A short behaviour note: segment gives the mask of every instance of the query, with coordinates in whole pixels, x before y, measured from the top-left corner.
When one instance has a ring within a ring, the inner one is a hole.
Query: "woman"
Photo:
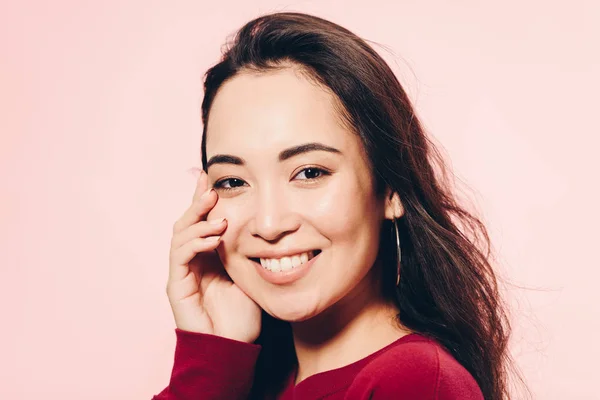
[[[243,26],[219,63],[207,72],[203,105],[202,170],[191,206],[174,225],[167,292],[176,323],[177,344],[171,383],[155,400],[212,399],[507,399],[508,337],[509,329],[488,255],[476,245],[477,239],[489,240],[482,223],[459,206],[433,169],[444,169],[435,147],[426,137],[405,92],[387,65],[371,47],[346,29],[322,19],[300,13],[278,13],[258,18]]]

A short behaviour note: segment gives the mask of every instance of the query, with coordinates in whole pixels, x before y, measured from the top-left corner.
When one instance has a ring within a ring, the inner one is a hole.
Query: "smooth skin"
[[[290,67],[270,73],[240,73],[222,86],[214,99],[207,127],[207,174],[200,177],[192,205],[175,225],[171,251],[168,293],[178,329],[213,334],[250,343],[260,334],[261,309],[275,317],[291,323],[298,362],[297,383],[310,376],[350,364],[386,346],[409,332],[398,325],[396,307],[381,297],[377,260],[382,220],[402,217],[403,209],[397,194],[376,195],[372,175],[360,138],[341,124],[334,96]],[[314,249],[322,251],[306,275],[290,284],[278,285],[262,279],[252,258],[263,258],[270,254],[285,254]],[[294,150],[308,143],[315,143],[337,150],[333,152],[318,150],[298,152]],[[206,192],[211,185],[216,191]]]
[[[246,295],[227,275],[215,250],[221,242],[221,235],[228,225],[224,217],[206,222],[206,215],[217,204],[218,197],[215,191],[208,188],[207,175],[202,171],[198,179],[192,203],[174,225],[170,253],[170,265],[167,292],[177,328],[186,331],[213,334],[231,339],[250,343],[256,340],[260,332],[261,311],[257,304]]]

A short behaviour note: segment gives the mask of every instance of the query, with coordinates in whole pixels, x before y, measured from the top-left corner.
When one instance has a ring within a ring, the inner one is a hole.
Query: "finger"
[[[195,190],[193,196],[193,200],[204,193],[207,189],[208,178],[206,173],[201,169],[197,180]]]
[[[208,213],[216,204],[218,197],[213,188],[207,191],[190,205],[190,206],[173,226],[173,234],[177,234],[185,229],[198,222],[205,219],[205,217]]]
[[[211,236],[217,236],[222,234],[227,225],[227,221],[223,218],[220,218],[208,221],[201,221],[192,225],[180,232],[174,234],[171,243],[171,248],[176,249],[195,238],[201,238]]]
[[[216,203],[218,198],[215,191],[208,187],[208,175],[202,171],[201,175],[198,179],[196,188],[191,205],[173,225],[173,234],[177,233],[185,229],[204,218],[204,217]]]
[[[195,200],[200,198],[207,190],[208,179],[206,174],[202,169],[198,178],[196,184],[195,190],[193,196],[192,204],[184,213],[175,223],[173,227],[173,233],[178,232],[188,227],[193,222],[189,223],[189,218],[184,218],[189,212],[190,208],[194,207]]]
[[[220,236],[211,236],[213,237],[201,238],[197,238],[190,241],[179,248],[171,252],[170,257],[169,280],[176,281],[185,278],[189,272],[188,264],[198,253],[215,250],[219,246],[221,238]]]

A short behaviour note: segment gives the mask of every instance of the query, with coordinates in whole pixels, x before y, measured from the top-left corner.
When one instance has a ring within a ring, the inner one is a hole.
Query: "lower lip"
[[[317,258],[322,254],[320,253],[314,257],[306,263],[302,264],[299,266],[286,271],[278,272],[273,272],[264,268],[261,264],[254,261],[253,262],[260,276],[265,280],[273,284],[282,285],[291,283],[300,279],[307,274]]]

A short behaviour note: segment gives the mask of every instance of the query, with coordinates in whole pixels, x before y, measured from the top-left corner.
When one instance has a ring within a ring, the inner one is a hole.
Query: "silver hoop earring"
[[[399,232],[396,218],[394,218],[393,223],[394,221],[394,225],[396,240],[397,264],[397,277],[396,286],[398,286],[400,281],[401,258],[401,250]]]

